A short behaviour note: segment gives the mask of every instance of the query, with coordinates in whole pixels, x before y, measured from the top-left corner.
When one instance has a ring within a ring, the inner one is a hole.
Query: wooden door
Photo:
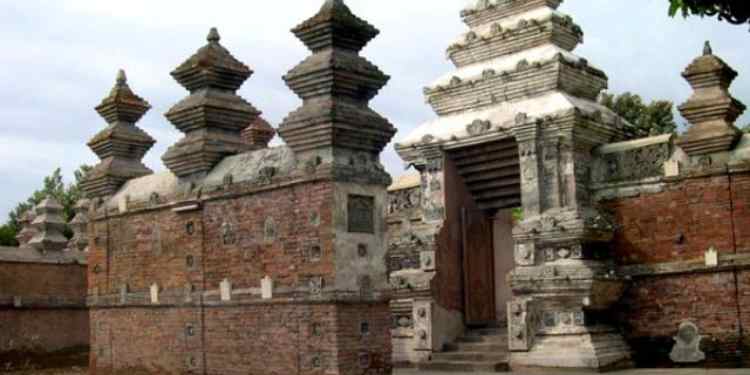
[[[496,321],[495,302],[494,259],[493,230],[492,221],[487,218],[483,212],[463,209],[462,214],[463,244],[464,286],[465,306],[465,317],[467,325],[472,326],[487,325]]]

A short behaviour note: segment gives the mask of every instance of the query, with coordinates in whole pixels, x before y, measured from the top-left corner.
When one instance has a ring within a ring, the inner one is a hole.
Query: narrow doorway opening
[[[448,184],[456,187],[448,192],[447,199],[455,200],[460,207],[454,214],[461,216],[453,219],[459,222],[462,241],[461,251],[463,280],[464,314],[466,325],[470,327],[505,325],[507,319],[506,306],[512,295],[506,276],[514,268],[514,242],[512,236],[512,229],[521,205],[521,176],[518,146],[513,138],[501,140],[449,150],[446,156],[452,167],[446,177],[457,180]]]

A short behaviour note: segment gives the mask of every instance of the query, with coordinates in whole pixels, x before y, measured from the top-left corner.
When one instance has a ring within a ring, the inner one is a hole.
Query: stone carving
[[[324,281],[323,277],[319,276],[313,276],[315,277],[310,277],[308,281],[308,286],[310,290],[310,293],[314,296],[320,296],[322,293],[324,286]]]
[[[232,245],[236,243],[236,237],[233,225],[228,222],[224,222],[221,227],[221,231],[222,241],[224,245]]]
[[[488,121],[478,120],[474,120],[471,124],[467,125],[467,131],[470,135],[475,136],[483,134],[491,130],[491,123]]]
[[[705,353],[701,351],[700,346],[702,339],[697,326],[691,322],[687,321],[682,323],[681,323],[677,334],[674,338],[675,344],[670,355],[670,359],[676,363],[695,363],[704,361],[706,357]]]
[[[349,195],[347,205],[348,231],[351,233],[374,233],[375,231],[374,215],[375,203],[374,197],[357,195]]]
[[[669,142],[651,145],[619,153],[608,154],[603,156],[603,160],[606,165],[605,173],[598,178],[598,182],[612,182],[626,180],[637,180],[664,175],[664,164],[671,158],[671,146]]]
[[[389,214],[394,214],[403,211],[419,208],[421,203],[421,189],[417,188],[410,189],[405,189],[389,192],[389,203],[388,210]]]
[[[257,180],[258,185],[266,185],[271,184],[277,172],[275,167],[264,167],[259,170]]]
[[[272,217],[268,217],[264,223],[264,242],[267,244],[273,244],[276,240],[277,233],[275,221]]]

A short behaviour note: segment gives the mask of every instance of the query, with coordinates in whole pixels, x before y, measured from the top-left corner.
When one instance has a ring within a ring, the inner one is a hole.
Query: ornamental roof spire
[[[88,145],[101,160],[87,175],[82,185],[84,190],[89,198],[102,197],[113,195],[127,180],[147,175],[153,172],[140,161],[155,143],[154,139],[135,125],[151,107],[149,103],[134,93],[128,85],[126,74],[123,70],[119,70],[116,77],[116,82],[109,94],[95,109],[109,125],[89,141]]]
[[[171,73],[175,80],[188,90],[191,94],[171,108],[165,116],[178,130],[185,133],[185,137],[172,146],[162,158],[168,168],[179,177],[186,177],[208,173],[224,157],[249,150],[241,136],[241,132],[260,115],[260,111],[235,93],[253,73],[245,64],[235,58],[220,42],[221,38],[216,28],[212,28],[207,37],[207,43]]]
[[[388,81],[389,77],[357,53],[380,32],[371,25],[354,15],[342,0],[327,0],[316,15],[291,30],[314,53],[283,77],[288,86],[303,99],[303,106],[289,115],[279,127],[279,134],[295,152],[315,150],[334,150],[363,151],[375,155],[379,154],[395,133],[395,128],[384,118],[370,109],[368,103]]]
[[[691,126],[685,134],[678,139],[677,144],[689,155],[693,156],[731,150],[741,136],[741,132],[734,126],[734,122],[746,109],[745,105],[730,95],[729,88],[738,73],[719,57],[714,55],[709,42],[706,42],[703,53],[690,64],[682,74],[694,90],[693,94],[686,103],[679,106],[680,113],[687,119]]]
[[[304,44],[314,52],[321,49],[333,47],[341,48],[346,50],[359,51],[371,40],[380,33],[374,26],[354,15],[343,0],[326,0],[317,14],[296,27],[292,31]]]

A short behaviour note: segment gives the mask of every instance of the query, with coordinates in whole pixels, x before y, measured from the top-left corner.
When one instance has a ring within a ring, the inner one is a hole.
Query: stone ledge
[[[651,264],[623,266],[619,268],[619,274],[626,277],[635,278],[702,273],[714,273],[750,269],[750,251],[749,253],[729,254],[719,254],[719,262],[718,266],[706,266],[704,258],[700,258],[686,261],[670,262]]]

